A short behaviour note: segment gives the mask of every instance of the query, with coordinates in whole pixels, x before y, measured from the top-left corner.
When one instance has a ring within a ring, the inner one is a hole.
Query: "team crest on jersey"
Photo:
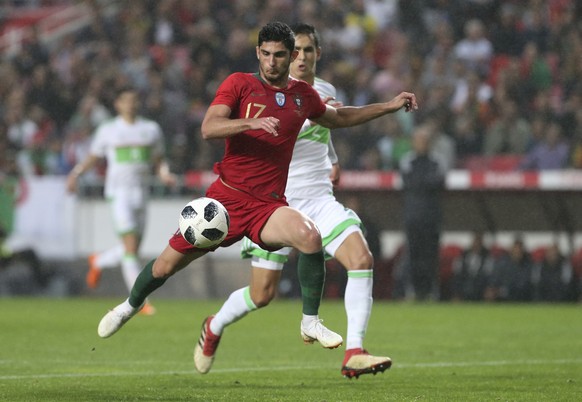
[[[294,102],[298,108],[301,108],[302,106],[302,99],[299,95],[295,95],[294,100]]]
[[[280,92],[277,92],[275,95],[275,99],[277,104],[281,107],[282,107],[285,105],[285,101],[286,102],[284,93]]]

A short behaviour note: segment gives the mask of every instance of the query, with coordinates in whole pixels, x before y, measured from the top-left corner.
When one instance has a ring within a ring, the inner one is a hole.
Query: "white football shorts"
[[[355,212],[339,203],[331,193],[329,197],[320,199],[289,199],[288,202],[291,207],[298,209],[315,221],[322,235],[322,242],[327,259],[332,258],[337,250],[346,238],[351,234],[358,231],[361,232],[361,221]],[[291,247],[285,247],[279,250],[273,252],[269,252],[262,249],[248,238],[244,238],[242,242],[241,253],[241,258],[251,258],[253,267],[275,270],[282,270],[292,249]]]
[[[108,198],[110,205],[115,230],[119,235],[134,232],[140,235],[143,234],[145,228],[147,208],[146,207],[146,201],[141,192],[121,191],[117,191],[113,196]]]

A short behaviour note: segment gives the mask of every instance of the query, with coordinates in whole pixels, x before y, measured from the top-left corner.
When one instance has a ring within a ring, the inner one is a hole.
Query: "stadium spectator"
[[[493,56],[493,47],[486,34],[486,28],[482,21],[478,19],[472,19],[465,22],[464,32],[464,36],[455,46],[454,52],[456,57],[464,63],[468,69],[479,74],[486,74],[489,72],[490,62]]]
[[[454,300],[469,301],[479,301],[483,300],[493,266],[493,258],[484,241],[484,235],[480,232],[475,232],[471,244],[467,249],[463,250],[462,254],[453,262],[453,282],[452,291]]]
[[[410,151],[411,147],[411,141],[410,136],[405,133],[399,120],[397,118],[382,122],[382,128],[380,132],[382,135],[376,144],[377,150],[378,148],[381,164],[381,169],[386,170],[398,170],[400,163],[400,161],[404,155]]]
[[[457,116],[454,122],[452,134],[456,148],[455,151],[460,161],[465,160],[470,157],[480,155],[483,142],[483,134],[473,114],[469,113],[464,113]]]
[[[526,152],[531,152],[534,148],[545,141],[545,137],[547,133],[547,128],[550,120],[546,116],[542,115],[534,115],[530,121],[531,135],[530,142]]]
[[[104,2],[92,1],[85,2],[88,7],[89,23],[76,32],[75,33],[73,38],[76,43],[80,45],[91,47],[99,44],[105,42],[115,43],[116,39],[121,36],[121,27],[108,19],[107,16]],[[139,2],[132,5],[136,9],[140,9],[140,4]]]
[[[578,123],[574,127],[571,141],[569,161],[569,166],[576,169],[582,169],[582,108],[576,114],[576,119]]]
[[[550,19],[547,13],[548,10],[542,2],[535,1],[531,1],[528,7],[524,11],[521,20],[521,24],[523,27],[523,38],[524,42],[533,42],[542,52],[546,52],[550,43],[551,32],[547,24],[549,23]]]
[[[367,1],[363,0],[354,0],[345,15],[344,23],[345,29],[340,42],[342,47],[347,50],[355,50],[358,52],[379,29],[378,18],[387,17],[379,15],[375,15],[371,13],[372,10],[366,6]],[[386,21],[381,21],[382,24],[386,25]]]
[[[487,81],[481,78],[477,73],[466,70],[461,63],[456,63],[455,66],[457,70],[456,82],[450,103],[450,107],[455,117],[465,113],[470,114],[476,121],[482,129],[488,126],[491,113],[491,104],[494,95],[494,91]]]
[[[570,151],[569,145],[564,139],[562,135],[562,128],[559,122],[553,121],[546,126],[545,133],[543,140],[526,153],[519,166],[523,170],[550,170],[563,169],[568,167]]]
[[[59,129],[63,127],[66,122],[70,117],[74,110],[73,101],[70,94],[60,81],[58,77],[50,67],[46,64],[39,64],[33,68],[30,84],[27,90],[27,102],[30,108],[36,106],[47,112],[47,119],[51,120]],[[60,130],[56,134],[60,134]]]
[[[498,105],[498,114],[485,134],[484,151],[485,156],[500,155],[524,155],[531,141],[531,127],[527,120],[521,116],[518,107],[517,102],[511,99],[507,99]]]
[[[63,156],[68,168],[67,173],[77,164],[86,159],[90,152],[92,138],[91,138],[94,128],[91,124],[76,124],[67,130],[63,146]],[[79,186],[83,189],[85,195],[92,194],[93,191],[98,192],[104,164],[98,164],[97,166],[87,171],[80,180],[83,186]]]
[[[544,91],[548,91],[553,83],[553,77],[551,68],[548,62],[539,51],[537,45],[533,42],[529,42],[525,45],[521,59],[520,71],[522,78],[522,80],[530,94],[534,95]]]
[[[4,110],[4,121],[7,127],[7,135],[10,142],[18,148],[21,149],[31,146],[38,131],[38,126],[28,114],[26,109],[25,94],[22,89],[13,89],[8,95]]]
[[[396,23],[399,18],[399,14],[401,14],[401,8],[403,8],[401,2],[396,2],[377,0],[364,0],[363,3],[366,15],[373,19],[378,29],[383,29]],[[421,15],[417,15],[418,18]]]
[[[506,3],[499,6],[498,19],[491,29],[490,36],[492,45],[496,57],[503,56],[518,56],[522,54],[524,43],[523,34],[519,26],[520,22],[516,4]]]
[[[135,37],[130,38],[128,45],[124,52],[121,62],[121,71],[130,81],[130,85],[134,86],[141,92],[145,92],[149,89],[148,84],[148,74],[153,63],[148,50],[147,44],[142,36],[136,31]]]
[[[439,160],[441,167],[445,173],[455,168],[457,163],[456,146],[449,132],[448,120],[447,119],[449,115],[437,112],[432,114],[429,118],[425,119],[423,122],[433,127],[433,135],[430,142],[431,143],[430,150],[433,155]]]
[[[111,117],[111,113],[100,101],[95,95],[89,93],[82,98],[81,98],[75,110],[69,120],[65,129],[68,132],[77,130],[83,127],[87,127],[93,129],[100,125],[103,122]]]
[[[427,88],[438,80],[449,85],[451,77],[457,82],[451,105],[453,115],[446,131],[451,131],[460,115],[468,110],[478,114],[478,130],[490,130],[491,120],[489,108],[500,111],[510,98],[520,105],[514,120],[549,112],[554,117],[573,118],[568,102],[580,89],[579,80],[582,36],[575,26],[581,7],[570,0],[546,3],[536,1],[526,2],[427,2],[414,6],[380,1],[336,2],[273,2],[261,13],[256,12],[251,2],[196,1],[196,7],[184,1],[142,2],[76,2],[64,0],[60,4],[87,8],[88,23],[75,31],[44,37],[40,23],[24,31],[22,47],[4,55],[0,77],[0,118],[4,121],[11,108],[8,94],[18,88],[25,94],[22,119],[28,119],[31,103],[40,104],[57,126],[56,136],[64,138],[62,124],[85,95],[95,96],[106,108],[112,109],[114,90],[128,83],[135,83],[148,92],[155,83],[151,78],[161,72],[163,89],[150,92],[148,103],[153,106],[157,96],[171,97],[193,107],[192,114],[207,108],[218,83],[233,70],[252,71],[252,61],[245,49],[252,45],[253,30],[259,21],[279,15],[289,20],[317,15],[328,56],[320,62],[328,81],[337,83],[338,95],[345,104],[364,104],[405,82],[414,82],[419,95],[426,99],[433,95]],[[349,145],[357,153],[375,146],[376,138],[366,137],[366,126],[353,129],[358,140]],[[175,102],[158,101],[152,112],[173,117]],[[202,157],[205,163],[186,161],[180,172],[196,164],[196,168],[209,169],[216,158]],[[344,164],[347,169],[360,168],[356,157]],[[571,140],[570,125],[564,123],[566,140]],[[465,74],[458,68],[461,64],[476,76]],[[181,128],[175,135],[189,135],[188,128]],[[345,32],[359,32],[346,41]],[[159,121],[169,134],[176,131]],[[493,146],[492,154],[505,152]],[[39,143],[47,147],[50,138]],[[489,145],[481,151],[489,155]],[[169,119],[174,125],[180,118]]]
[[[401,159],[400,170],[402,177],[403,191],[404,225],[407,244],[409,267],[409,277],[417,300],[437,299],[440,236],[442,220],[441,196],[445,183],[445,163],[431,153],[431,140],[434,135],[434,127],[428,124],[415,128],[412,139],[412,150]]]
[[[382,169],[382,162],[380,152],[378,148],[374,147],[368,147],[368,148],[359,152],[358,162],[357,166],[357,170],[368,171],[374,171]]]
[[[530,254],[526,248],[521,236],[516,236],[511,246],[509,251],[504,251],[495,261],[489,283],[485,291],[485,300],[490,301],[507,301],[524,302],[533,300],[533,284],[532,280],[533,270],[533,262]]]
[[[496,107],[508,100],[512,100],[519,103],[520,107],[518,113],[522,114],[524,109],[528,106],[531,100],[526,98],[526,90],[520,72],[520,67],[519,58],[515,57],[507,58],[507,61],[502,68],[498,68],[497,73],[488,75],[488,81],[493,88],[493,95],[491,100]]]
[[[250,72],[255,69],[256,60],[252,52],[254,45],[250,37],[245,29],[241,27],[235,27],[228,35],[226,39],[226,45],[225,64],[228,65],[231,70],[236,71],[245,71]]]
[[[50,50],[43,44],[38,26],[32,25],[33,26],[26,27],[23,35],[23,41],[21,51],[13,58],[13,62],[19,73],[25,76],[31,76],[35,67],[46,64],[50,58]]]
[[[431,63],[435,58],[442,58],[446,69],[450,71],[455,63],[459,63],[464,65],[455,55],[455,37],[453,28],[450,20],[444,19],[443,20],[439,20],[433,24],[427,23],[429,29],[431,34],[431,39],[432,45],[429,50],[425,59],[425,62]],[[436,66],[432,66],[433,71]]]
[[[171,1],[163,0],[158,2],[153,6],[154,10],[151,23],[148,34],[149,36],[149,42],[155,44],[163,46],[167,46],[179,43],[185,43],[187,34],[183,31],[184,25],[179,21],[180,16],[175,8],[175,2]]]
[[[542,260],[535,265],[533,275],[534,297],[535,301],[550,302],[576,301],[575,288],[575,278],[571,263],[568,257],[562,254],[558,244],[553,243],[544,249],[544,256]]]
[[[525,105],[522,109],[522,113],[527,119],[531,119],[537,116],[541,116],[549,120],[562,116],[563,112],[563,102],[557,97],[554,88],[535,89],[535,84],[529,81],[524,81],[524,96],[526,96],[527,101]]]

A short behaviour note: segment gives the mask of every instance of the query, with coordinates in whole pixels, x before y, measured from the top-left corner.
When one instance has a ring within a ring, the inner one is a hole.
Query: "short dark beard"
[[[281,74],[276,80],[272,80],[268,78],[268,77],[263,70],[259,66],[260,70],[261,76],[269,85],[277,87],[283,87],[287,85],[280,85],[284,82],[286,83],[288,79],[289,75],[289,67],[287,67],[287,73],[285,74]]]

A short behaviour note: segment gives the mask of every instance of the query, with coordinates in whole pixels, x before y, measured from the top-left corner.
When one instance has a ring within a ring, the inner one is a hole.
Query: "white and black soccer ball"
[[[228,233],[230,220],[227,210],[220,202],[214,199],[206,197],[201,197],[191,201],[182,209],[179,219],[179,226],[181,234],[189,243],[198,248],[208,248],[213,247],[219,244],[224,240]]]

